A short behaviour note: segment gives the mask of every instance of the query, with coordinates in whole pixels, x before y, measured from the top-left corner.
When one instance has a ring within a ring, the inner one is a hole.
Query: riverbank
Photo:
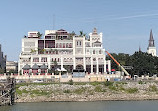
[[[140,82],[105,82],[101,83],[97,82],[89,83],[74,83],[72,86],[72,83],[62,84],[58,83],[58,84],[49,83],[43,84],[42,83],[38,84],[25,84],[17,85],[16,92],[16,101],[14,102],[40,102],[59,101],[93,101],[112,100],[158,100],[158,83],[156,82],[144,82],[138,81]]]

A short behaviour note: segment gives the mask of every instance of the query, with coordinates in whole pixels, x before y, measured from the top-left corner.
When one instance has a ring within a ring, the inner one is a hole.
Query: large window
[[[86,65],[86,72],[91,73],[91,65]]]
[[[104,71],[104,65],[99,65],[99,72],[103,73]]]

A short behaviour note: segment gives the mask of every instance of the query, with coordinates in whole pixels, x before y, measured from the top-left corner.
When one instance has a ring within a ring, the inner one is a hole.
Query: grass
[[[158,91],[157,87],[154,85],[150,85],[149,87],[149,91],[155,92]]]
[[[103,88],[99,85],[95,87],[94,90],[96,92],[103,92]]]
[[[130,93],[134,93],[138,92],[138,89],[137,88],[129,88],[125,90],[126,92],[132,94]]]
[[[88,83],[86,82],[76,82],[73,84],[78,85],[86,85]]]
[[[85,92],[86,90],[87,89],[83,87],[81,88],[75,89],[73,92],[73,93],[81,95],[79,94],[81,94]]]
[[[28,91],[24,89],[22,90],[16,89],[16,93],[19,95],[22,95],[23,93],[27,94],[28,93],[32,95],[35,95],[33,94],[38,95],[48,95],[52,93],[52,91],[38,90],[32,90]]]
[[[93,95],[94,94],[94,90],[92,90],[88,89],[87,91],[89,95]]]
[[[98,84],[102,84],[102,82],[98,82],[94,81],[96,82],[91,82],[88,84],[95,86],[100,85]]]
[[[115,86],[110,86],[108,87],[110,90],[117,91],[118,91],[118,88]]]
[[[29,93],[31,91],[24,90],[26,89],[22,90],[16,89],[16,92],[18,95],[22,95],[22,93]]]

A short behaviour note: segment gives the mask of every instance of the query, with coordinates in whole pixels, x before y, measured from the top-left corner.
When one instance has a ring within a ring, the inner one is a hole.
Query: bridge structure
[[[14,104],[15,92],[15,79],[13,78],[7,78],[6,81],[1,81],[0,84],[0,106],[5,105],[13,105]]]

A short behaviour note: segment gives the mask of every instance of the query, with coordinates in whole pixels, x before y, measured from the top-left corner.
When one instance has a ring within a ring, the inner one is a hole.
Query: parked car
[[[41,83],[45,81],[42,80],[34,80],[33,83]]]
[[[16,80],[16,83],[26,83],[26,81],[22,80]]]

